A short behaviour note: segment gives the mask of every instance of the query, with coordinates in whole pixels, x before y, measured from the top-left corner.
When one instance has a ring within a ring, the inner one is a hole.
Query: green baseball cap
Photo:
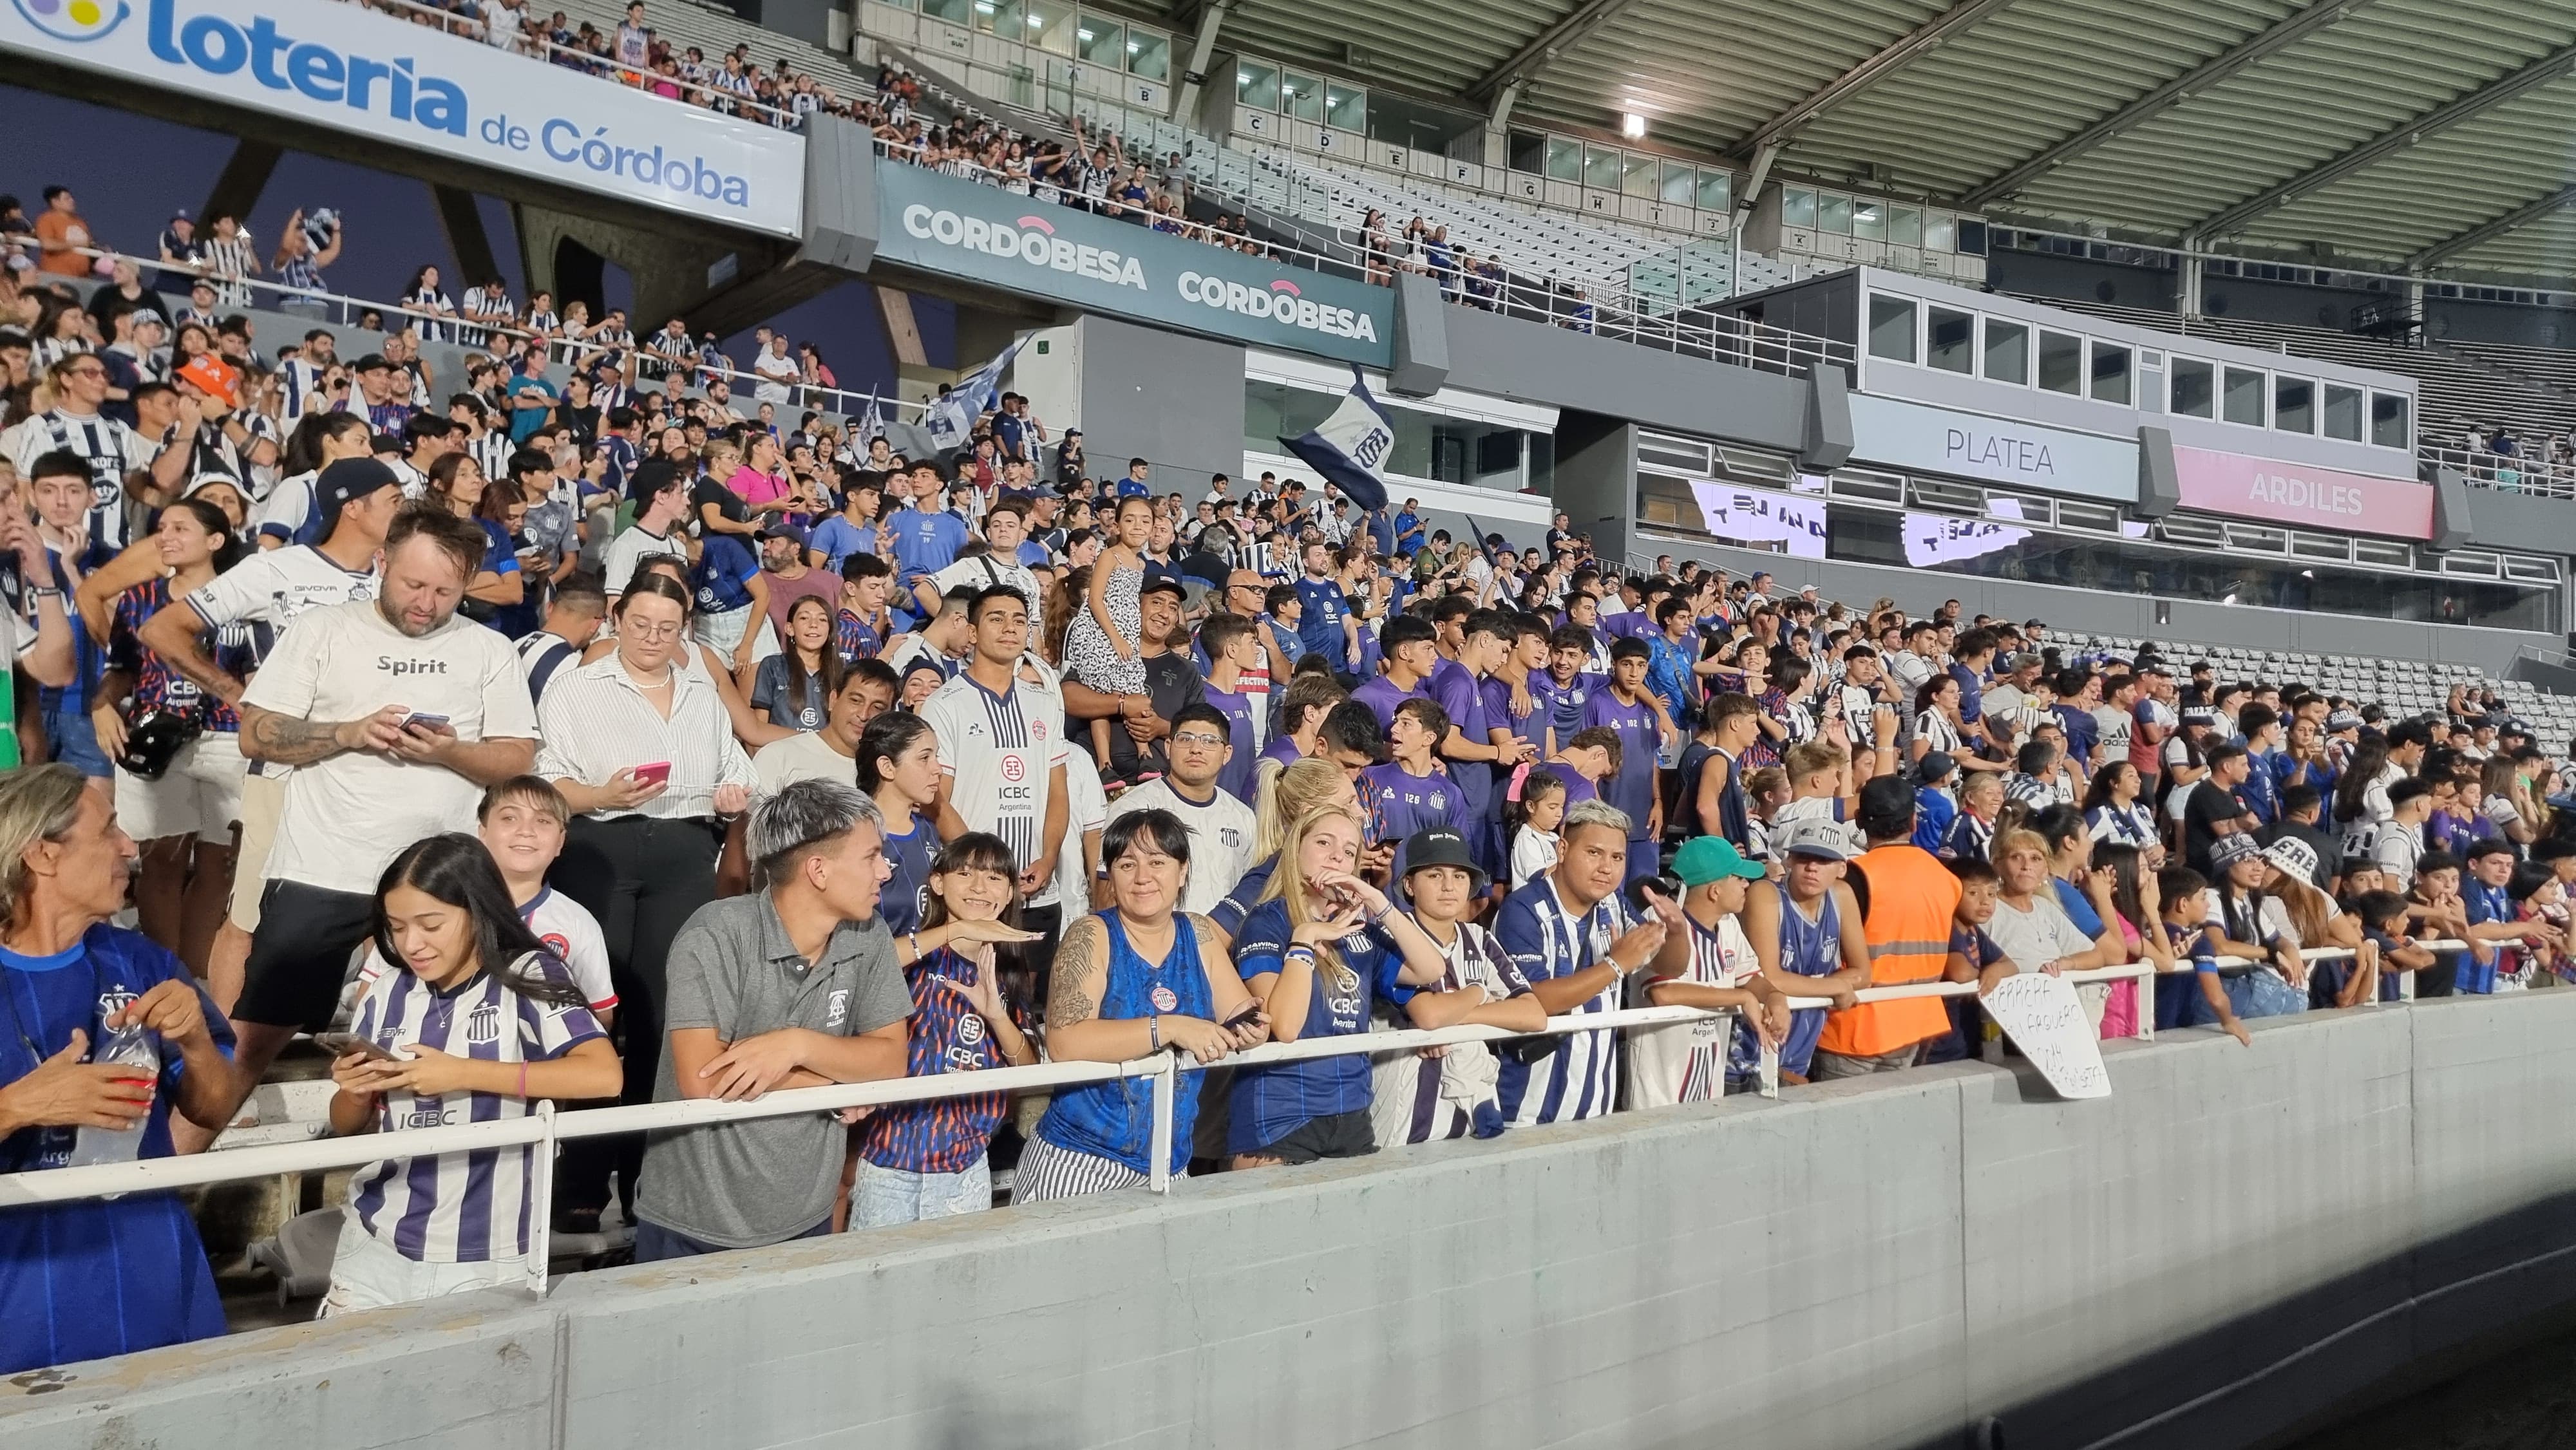
[[[1703,836],[1685,843],[1675,855],[1673,870],[1685,887],[1696,887],[1730,877],[1752,880],[1764,877],[1766,872],[1762,865],[1746,860],[1731,843],[1719,837]]]

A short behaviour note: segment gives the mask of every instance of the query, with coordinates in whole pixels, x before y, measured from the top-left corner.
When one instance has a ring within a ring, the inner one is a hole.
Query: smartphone
[[[1260,1003],[1256,1000],[1246,1004],[1241,1010],[1219,1024],[1221,1029],[1228,1032],[1239,1031],[1251,1025],[1261,1017]]]
[[[411,1061],[410,1056],[384,1047],[367,1037],[348,1032],[325,1032],[314,1035],[313,1041],[334,1059],[355,1052],[362,1053],[371,1060],[395,1062]]]
[[[672,770],[672,763],[668,761],[661,761],[641,764],[635,767],[633,773],[637,780],[642,783],[655,784],[666,783]]]
[[[417,727],[443,727],[449,725],[450,717],[441,713],[414,711],[407,715],[401,723],[401,729],[408,730]]]

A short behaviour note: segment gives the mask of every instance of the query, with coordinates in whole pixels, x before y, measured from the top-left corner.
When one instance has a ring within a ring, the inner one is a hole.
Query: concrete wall
[[[1446,386],[1577,410],[1795,453],[1804,446],[1804,419],[1809,387],[1806,380],[1666,352],[1454,305],[1445,309],[1450,360]]]
[[[288,1444],[471,1450],[794,1446],[1636,1446],[1754,1444],[1785,1450],[1958,1445],[1993,1418],[2017,1448],[2083,1445],[2144,1422],[2123,1445],[2218,1450],[2261,1442],[2423,1358],[2576,1298],[2576,1219],[2556,1209],[2576,1180],[2552,1106],[2576,1090],[2576,991],[2263,1021],[2249,1050],[2206,1031],[2107,1046],[2111,1098],[2065,1104],[2023,1072],[1963,1065],[1399,1153],[1186,1183],[1163,1201],[1140,1191],[687,1263],[603,1272],[562,1281],[542,1306],[507,1290],[94,1364],[0,1385],[0,1436],[15,1450],[182,1444],[207,1450]]]
[[[1127,458],[1141,456],[1154,463],[1157,486],[1164,491],[1202,489],[1211,473],[1240,473],[1244,449],[1244,348],[1238,344],[1152,328],[1099,315],[1084,315],[1071,325],[1079,331],[1079,412],[1076,418],[1050,417],[1051,426],[1081,426],[1095,477],[1123,477]]]
[[[2524,645],[2563,650],[2564,641],[2556,635],[2154,597],[1882,565],[1802,560],[1781,554],[1716,544],[1703,537],[1667,533],[1649,527],[1636,533],[1628,558],[1642,565],[1660,552],[1696,559],[1740,575],[1767,569],[1791,592],[1813,581],[1824,598],[1859,607],[1884,595],[1919,616],[1950,598],[1960,599],[1968,615],[1983,613],[2019,620],[2039,617],[2053,628],[2162,642],[2193,641],[2255,649],[2471,663],[2502,677]]]

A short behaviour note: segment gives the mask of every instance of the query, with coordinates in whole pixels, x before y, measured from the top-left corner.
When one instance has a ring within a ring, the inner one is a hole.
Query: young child
[[[2206,878],[2186,866],[2168,866],[2157,874],[2159,925],[2178,967],[2171,973],[2161,973],[2156,981],[2156,1025],[2159,1030],[2215,1024],[2250,1047],[2250,1035],[2235,1013],[2217,969],[2217,952],[2206,926],[2212,895]],[[2185,982],[2179,961],[2190,962],[2190,980]]]
[[[1437,983],[1415,992],[1403,1004],[1400,1020],[1391,1009],[1381,1013],[1381,1026],[1435,1029],[1469,1023],[1531,1032],[1545,1026],[1546,1012],[1509,956],[1486,930],[1469,920],[1483,897],[1484,875],[1474,864],[1466,835],[1438,826],[1407,838],[1402,847],[1409,866],[1402,880],[1412,916],[1446,958],[1447,970]],[[1500,1135],[1505,1125],[1497,1102],[1499,1061],[1488,1043],[1463,1043],[1434,1052],[1402,1050],[1373,1058],[1371,1120],[1378,1146]]]
[[[2400,1000],[2405,995],[2401,977],[2436,965],[2436,953],[2416,945],[2409,931],[2409,905],[2403,897],[2375,886],[2352,897],[2345,910],[2363,924],[2365,940],[2378,947],[2380,968],[2378,999],[2384,1002]]]
[[[1943,862],[1961,885],[1961,897],[1954,914],[1945,979],[1954,982],[1978,982],[1980,996],[2015,968],[1986,930],[1994,915],[1999,889],[1999,875],[1982,856],[1951,859]],[[1981,1056],[1984,1018],[1973,997],[1955,997],[1944,1000],[1952,1026],[1951,1033],[1928,1044],[1923,1059],[1926,1063],[1968,1060]]]
[[[835,647],[845,667],[862,659],[880,657],[892,625],[886,607],[893,580],[892,567],[885,558],[875,554],[853,554],[841,566],[842,584],[835,624]]]
[[[1548,738],[1544,745],[1551,750],[1563,747],[1583,728],[1584,707],[1593,693],[1607,686],[1606,674],[1589,673],[1598,643],[1589,631],[1569,624],[1556,629],[1549,638],[1549,666],[1544,680],[1534,675],[1530,682],[1534,696],[1544,692]]]
[[[1763,879],[1763,866],[1746,860],[1724,839],[1702,835],[1685,843],[1676,854],[1672,871],[1685,888],[1679,904],[1688,926],[1688,940],[1676,961],[1667,947],[1646,972],[1630,978],[1632,1006],[1681,1006],[1734,1011],[1735,1017],[1632,1030],[1628,1039],[1627,1069],[1630,1106],[1655,1106],[1699,1101],[1758,1089],[1760,1048],[1781,1046],[1792,1024],[1788,999],[1770,988],[1739,919],[1753,881]]]
[[[2462,861],[2449,853],[2427,851],[2415,862],[2409,914],[2417,934],[2436,939],[2469,940],[2469,948],[2437,953],[2435,964],[2416,973],[2416,997],[2449,996],[2458,991],[2462,977],[2481,965],[2491,971],[2495,957],[2494,949],[2474,939],[2460,888]],[[2406,785],[2416,782],[2402,781],[2391,789],[2392,798]],[[2391,833],[2383,830],[2381,840],[2384,845]],[[2403,820],[2406,808],[2401,807],[2398,819]]]
[[[1124,696],[1147,694],[1146,672],[1140,648],[1144,551],[1152,532],[1154,505],[1149,498],[1129,497],[1117,501],[1110,541],[1093,563],[1085,607],[1074,614],[1064,646],[1065,671],[1100,693]],[[1110,718],[1090,723],[1094,758],[1105,763],[1110,757]]]
[[[970,1097],[883,1105],[864,1119],[857,1143],[858,1175],[851,1192],[849,1226],[858,1230],[986,1210],[993,1202],[986,1149],[1008,1110],[1009,1094],[997,1092]],[[942,944],[908,965],[904,973],[916,1007],[907,1025],[908,1077],[1036,1064],[1039,1055],[1003,997],[991,942]],[[944,846],[932,867],[922,929],[929,932],[956,922],[1015,922],[1020,903],[1013,852],[998,836],[973,831]]]
[[[1558,832],[1568,806],[1568,791],[1565,779],[1556,769],[1542,766],[1532,769],[1520,782],[1514,810],[1518,818],[1510,853],[1511,889],[1517,891],[1531,880],[1553,869],[1558,859],[1560,840]]]

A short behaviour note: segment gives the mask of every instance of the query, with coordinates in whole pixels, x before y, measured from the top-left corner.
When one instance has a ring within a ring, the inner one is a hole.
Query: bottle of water
[[[157,1080],[161,1066],[159,1050],[151,1033],[137,1024],[104,1030],[89,1059],[94,1064],[119,1064],[130,1068],[134,1075]],[[81,1127],[65,1166],[75,1167],[137,1160],[148,1115],[126,1130]]]

